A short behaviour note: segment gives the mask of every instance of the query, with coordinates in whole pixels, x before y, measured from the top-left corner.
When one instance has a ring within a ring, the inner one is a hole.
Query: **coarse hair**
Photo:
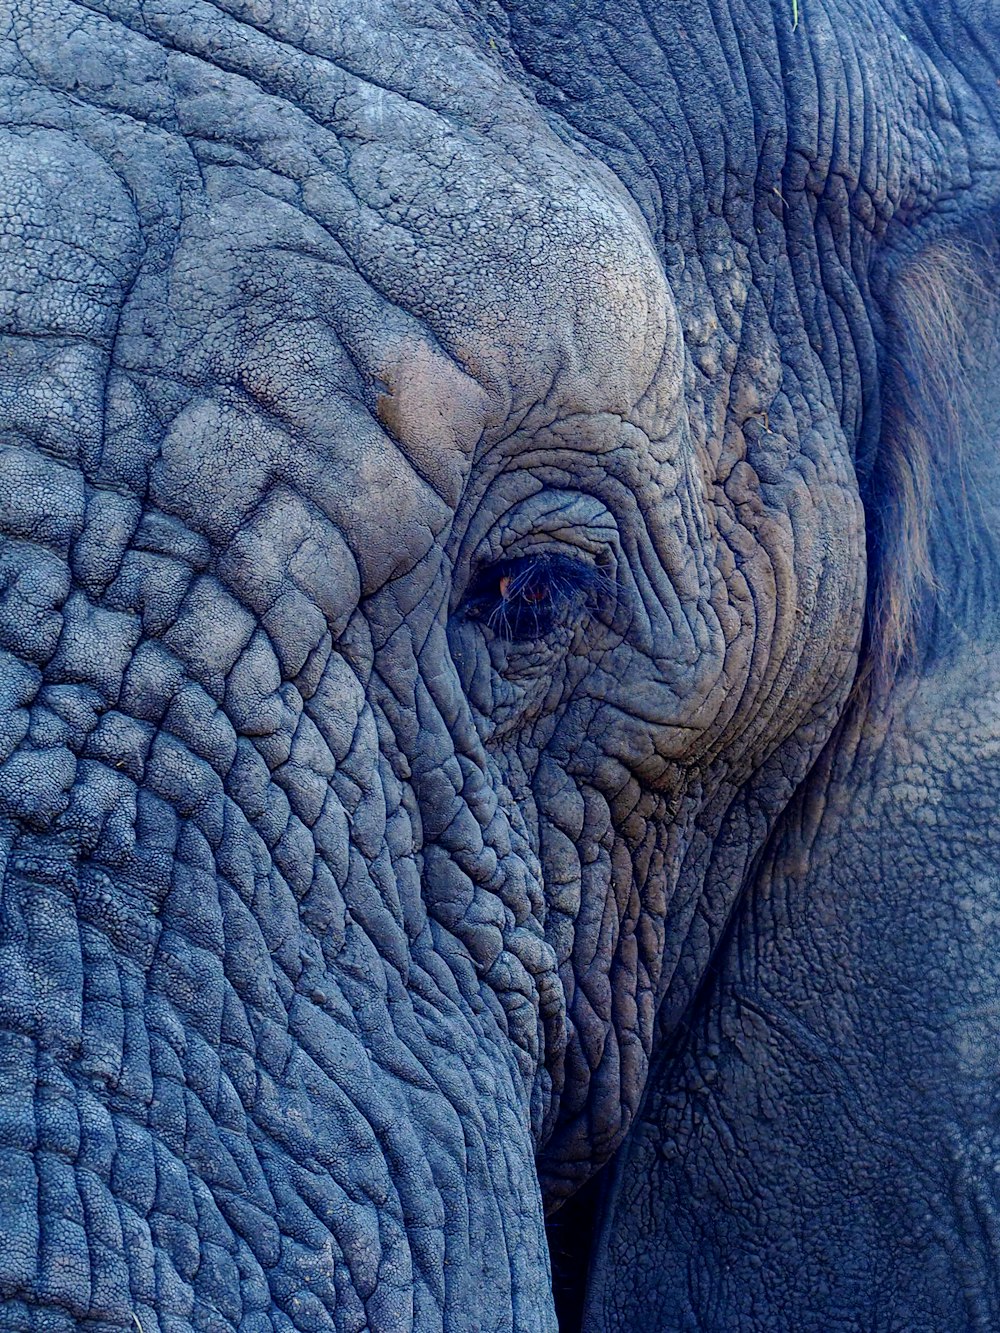
[[[962,440],[978,411],[965,365],[971,328],[993,300],[983,281],[983,247],[974,242],[947,240],[929,244],[890,285],[887,330],[888,353],[882,376],[882,410],[880,436],[871,473],[862,486],[868,541],[868,591],[865,636],[855,691],[868,698],[885,695],[899,673],[919,653],[921,630],[932,614],[939,589],[935,573],[931,539],[933,520],[945,486],[953,492],[957,481],[963,522],[971,522],[963,484]]]

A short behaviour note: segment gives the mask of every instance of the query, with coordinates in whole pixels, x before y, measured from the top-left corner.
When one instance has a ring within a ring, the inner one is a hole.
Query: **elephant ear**
[[[955,582],[969,583],[968,574],[997,568],[993,525],[984,509],[995,487],[997,398],[1000,393],[997,342],[1000,290],[997,280],[997,219],[990,216],[972,233],[934,239],[900,267],[888,286],[881,420],[877,451],[869,466],[859,459],[859,478],[866,510],[869,573],[866,643],[858,679],[858,693],[885,696],[899,673],[916,664],[931,637],[940,646],[953,612]],[[982,604],[961,637],[980,632],[993,611]],[[990,590],[990,580],[974,579],[967,591],[975,600]]]
[[[815,767],[780,820],[687,1022],[651,1070],[646,1101],[605,1187],[584,1323],[587,1330],[708,1328],[737,1333],[865,1327],[939,1333],[1000,1326],[1000,1073],[1000,828],[995,817],[1000,775],[1000,259],[996,220],[991,216],[974,228],[940,233],[899,266],[886,286],[881,431],[871,464],[861,474],[869,518],[870,595],[867,652],[852,703]]]

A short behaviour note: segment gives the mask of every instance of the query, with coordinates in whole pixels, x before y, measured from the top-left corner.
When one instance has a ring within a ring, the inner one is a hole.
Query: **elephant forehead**
[[[145,259],[137,279],[108,288],[98,307],[114,345],[113,360],[158,400],[155,415],[168,431],[153,478],[156,496],[170,511],[194,520],[192,496],[203,486],[205,524],[242,521],[246,503],[276,484],[289,484],[354,533],[371,524],[372,568],[361,573],[365,589],[392,575],[391,545],[410,563],[443,534],[460,498],[483,431],[501,433],[538,403],[560,419],[587,414],[664,416],[664,381],[675,412],[680,379],[679,333],[660,266],[638,211],[616,179],[593,158],[555,134],[536,106],[462,28],[462,15],[441,9],[429,30],[389,4],[379,9],[380,39],[373,42],[372,16],[337,4],[266,6],[246,24],[221,11],[166,0],[153,7],[125,4],[123,26],[75,6],[43,24],[18,16],[20,48],[58,81],[56,49],[86,30],[87,62],[73,64],[73,79],[124,114],[91,133],[113,157],[141,211]],[[80,164],[62,208],[96,220],[96,238],[119,227],[118,206],[96,170]],[[98,242],[120,259],[137,253],[137,239]],[[663,436],[663,421],[642,421],[643,434]],[[399,532],[383,529],[382,496]]]
[[[444,503],[453,507],[462,488],[466,459],[485,426],[501,430],[540,402],[558,418],[592,412],[634,417],[639,402],[653,419],[638,422],[648,435],[661,434],[665,383],[673,412],[680,378],[680,338],[659,261],[635,203],[604,165],[554,131],[471,10],[446,3],[419,14],[407,4],[312,4],[302,0],[238,9],[167,0],[152,7],[122,0],[116,23],[92,9],[61,2],[43,20],[28,6],[15,16],[18,51],[60,91],[96,109],[76,113],[109,150],[142,210],[147,262],[118,326],[115,362],[135,371],[161,370],[167,378],[236,382],[267,406],[315,426],[333,392],[361,401]],[[107,217],[104,207],[86,207],[80,216]],[[158,248],[169,234],[172,257]]]
[[[319,6],[292,3],[255,14],[250,26],[213,10],[203,24],[191,7],[167,4],[133,16],[132,33],[114,38],[142,48],[144,25],[185,55],[169,56],[165,69],[174,119],[197,160],[208,206],[255,237],[256,244],[339,252],[340,261],[422,324],[446,353],[489,392],[493,414],[505,418],[555,394],[560,410],[629,413],[658,374],[677,374],[677,326],[661,267],[637,207],[614,176],[592,156],[557,135],[532,100],[499,67],[498,58],[463,32],[461,15],[441,8],[417,21],[401,7],[381,5],[377,18],[340,4]],[[289,240],[297,228],[260,203],[266,197],[283,200],[317,234],[308,241]],[[121,63],[117,45],[106,54],[109,66]],[[148,60],[162,69],[162,46]]]
[[[233,533],[271,483],[282,479],[302,488],[358,543],[366,591],[400,571],[389,550],[404,552],[408,568],[425,553],[418,545],[440,539],[460,502],[480,440],[539,402],[561,417],[627,417],[658,374],[680,388],[679,352],[668,339],[668,303],[659,270],[620,201],[592,194],[574,202],[544,200],[526,190],[491,204],[490,224],[438,244],[430,229],[407,267],[391,227],[355,203],[335,229],[315,200],[308,211],[276,190],[249,189],[242,168],[205,166],[206,196],[184,225],[162,301],[154,278],[136,285],[134,317],[122,319],[117,358],[132,369],[158,367],[165,378],[215,384],[210,409],[187,413],[169,436],[157,474],[157,498],[207,533],[206,522]],[[522,199],[520,231],[496,209]],[[573,446],[586,452],[595,433],[579,428]],[[202,515],[188,513],[192,495],[205,498]],[[664,434],[663,421],[643,426]]]
[[[437,142],[416,147],[393,141],[368,143],[354,155],[352,181],[362,198],[383,202],[368,210],[352,241],[368,270],[384,280],[497,398],[504,414],[552,397],[562,410],[629,413],[661,369],[665,347],[676,340],[676,322],[662,272],[641,218],[610,175],[589,159],[551,138],[543,124],[523,143],[516,163],[492,140],[439,123],[427,128]]]
[[[265,191],[247,192],[241,173],[206,169],[207,194],[183,225],[166,282],[154,271],[137,281],[120,328],[115,361],[143,382],[169,422],[150,475],[154,500],[223,550],[249,524],[256,530],[265,515],[279,542],[286,537],[287,508],[270,503],[273,490],[298,494],[350,544],[366,595],[415,565],[444,534],[462,493],[486,414],[486,394],[422,324],[379,294],[346,259],[343,250],[307,214]],[[178,400],[177,380],[189,388]]]
[[[431,330],[438,341],[490,394],[492,414],[501,422],[546,399],[556,411],[630,413],[659,373],[678,373],[677,324],[660,265],[640,216],[610,175],[595,163],[552,138],[541,120],[533,137],[525,136],[517,157],[491,139],[436,118],[422,127],[418,144],[385,125],[382,136],[360,146],[351,156],[350,185],[358,204],[339,234],[352,258],[374,283]],[[328,203],[329,183],[313,180],[303,196],[321,218]]]

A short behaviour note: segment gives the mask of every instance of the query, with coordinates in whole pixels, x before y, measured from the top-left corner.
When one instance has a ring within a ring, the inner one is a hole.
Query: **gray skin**
[[[556,1323],[544,1221],[626,1142],[601,1194],[585,1319],[589,1329],[991,1329],[1000,1317],[996,1185],[997,916],[994,407],[1000,375],[989,282],[1000,177],[1000,31],[987,6],[778,0],[760,5],[333,0],[9,0],[0,59],[0,847],[0,1328],[16,1333],[554,1330]],[[916,336],[929,307],[952,312],[937,339]]]

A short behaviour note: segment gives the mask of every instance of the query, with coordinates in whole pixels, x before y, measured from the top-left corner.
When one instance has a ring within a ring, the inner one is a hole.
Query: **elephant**
[[[1000,12],[981,0],[7,0],[0,70],[0,1234],[0,1327],[10,1333],[214,1333],[642,1331],[955,1333],[1000,1328],[1000,869],[998,708]]]

